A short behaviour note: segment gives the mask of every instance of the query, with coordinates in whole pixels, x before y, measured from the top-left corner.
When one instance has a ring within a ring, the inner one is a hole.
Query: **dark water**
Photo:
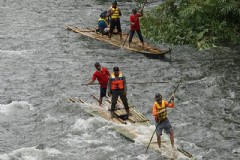
[[[143,55],[116,48],[104,43],[90,39],[64,29],[65,24],[87,27],[96,25],[99,13],[109,7],[110,3],[105,3],[101,1],[51,0],[24,0],[20,1],[6,0],[0,0],[0,7],[0,80],[1,84],[0,91],[0,159],[9,160],[49,160],[108,159],[161,159],[160,155],[149,149],[148,156],[144,154],[146,147],[139,143],[132,143],[114,131],[112,124],[98,118],[94,118],[83,112],[82,106],[68,103],[66,98],[75,97],[80,97],[88,102],[94,102],[90,95],[94,93],[98,94],[98,86],[81,86],[89,80],[94,70],[93,64],[97,61],[111,70],[115,66],[119,66],[129,82],[169,81],[168,84],[155,83],[133,84],[128,84],[128,98],[131,103],[138,107],[140,111],[152,121],[151,108],[155,93],[160,92],[167,100],[178,83],[182,81],[176,93],[176,109],[170,110],[168,114],[174,128],[176,143],[193,154],[196,159],[240,159],[240,108],[239,103],[240,91],[239,87],[240,83],[240,47],[223,47],[217,50],[205,51],[197,51],[188,46],[174,46],[171,57],[167,55],[166,60],[150,59]],[[125,3],[121,2],[119,4],[123,11],[122,26],[123,30],[127,31],[129,10],[135,4],[130,1]]]

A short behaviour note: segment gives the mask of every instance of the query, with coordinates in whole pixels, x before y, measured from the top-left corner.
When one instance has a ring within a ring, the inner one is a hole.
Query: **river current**
[[[83,86],[91,77],[95,70],[94,63],[99,62],[111,71],[114,66],[118,66],[125,75],[128,83],[128,100],[153,122],[151,111],[154,95],[159,92],[168,100],[175,87],[181,82],[176,93],[175,108],[168,111],[168,115],[174,129],[176,144],[188,151],[197,159],[240,159],[240,153],[240,72],[240,46],[223,47],[206,51],[198,51],[188,46],[173,46],[171,55],[167,54],[165,59],[153,59],[140,54],[113,47],[108,44],[91,39],[64,29],[65,24],[83,27],[95,26],[101,12],[110,6],[111,2],[88,0],[0,0],[0,6],[0,126],[0,160],[7,160],[102,160],[111,159],[152,160],[163,159],[160,155],[151,149],[145,154],[146,146],[137,142],[133,143],[116,132],[112,124],[102,119],[92,117],[85,113],[80,104],[67,103],[67,99],[73,97],[79,97],[90,103],[95,103],[90,94],[98,94],[99,90],[98,85]],[[135,1],[122,1],[118,3],[123,13],[121,21],[123,30],[128,32],[128,17]],[[156,5],[156,1],[151,1],[145,8]],[[170,83],[149,83],[157,81],[167,81]],[[159,44],[158,47],[168,47],[168,44]],[[147,82],[144,84],[134,84],[134,82]]]

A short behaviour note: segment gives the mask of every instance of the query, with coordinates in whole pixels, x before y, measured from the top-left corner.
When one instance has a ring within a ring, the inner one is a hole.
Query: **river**
[[[128,84],[128,101],[133,104],[147,117],[153,122],[151,110],[155,93],[160,92],[164,99],[168,99],[176,86],[181,81],[180,85],[176,93],[175,108],[169,111],[168,115],[174,129],[176,144],[188,151],[197,159],[240,159],[240,153],[240,72],[240,46],[234,46],[202,51],[198,51],[189,46],[173,46],[171,56],[167,54],[165,60],[159,59],[151,59],[141,54],[119,49],[104,43],[84,37],[64,29],[65,24],[84,27],[95,26],[101,11],[105,10],[110,6],[111,2],[88,0],[23,0],[19,1],[11,0],[0,0],[0,80],[1,84],[0,91],[0,159],[5,160],[87,160],[96,159],[103,160],[110,159],[153,160],[162,159],[161,155],[152,150],[145,154],[146,147],[140,143],[134,143],[123,137],[113,129],[113,125],[102,119],[91,117],[83,111],[81,105],[68,103],[67,99],[71,97],[80,97],[89,103],[94,102],[90,95],[99,93],[98,86],[81,86],[89,80],[95,70],[94,63],[99,62],[111,71],[114,66],[119,66],[125,75],[128,83],[133,82],[169,81],[169,83],[160,83]],[[130,1],[126,2],[122,1],[118,3],[123,13],[121,23],[124,31],[128,31],[128,16],[135,2]],[[151,6],[157,4],[153,2],[146,5],[146,9]],[[159,44],[160,47],[167,47],[167,44]]]

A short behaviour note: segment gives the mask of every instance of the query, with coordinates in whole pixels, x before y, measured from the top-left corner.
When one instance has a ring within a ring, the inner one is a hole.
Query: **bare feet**
[[[114,114],[111,110],[111,118],[114,118]]]
[[[178,156],[177,151],[175,147],[173,147],[172,154],[172,155],[176,160]]]
[[[145,50],[145,46],[143,42],[142,41],[142,46],[143,50]]]

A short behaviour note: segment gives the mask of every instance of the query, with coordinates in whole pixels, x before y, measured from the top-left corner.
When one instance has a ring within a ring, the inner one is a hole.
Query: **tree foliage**
[[[177,44],[193,44],[200,49],[213,47],[217,45],[228,43],[236,44],[240,44],[240,0],[165,0],[164,2],[153,10],[147,12],[141,21],[142,25],[142,30],[145,36],[159,42],[163,42]]]

